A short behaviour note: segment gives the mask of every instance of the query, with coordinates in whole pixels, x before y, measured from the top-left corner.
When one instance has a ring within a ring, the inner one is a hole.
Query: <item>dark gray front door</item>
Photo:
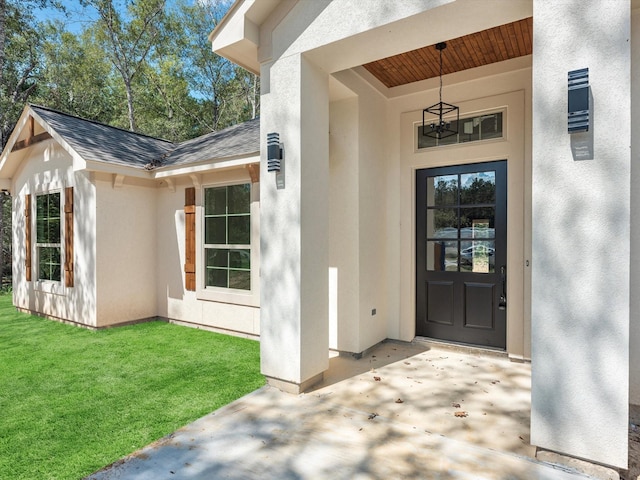
[[[506,180],[507,168],[506,161],[484,163],[418,170],[416,176],[416,262],[416,334],[436,339],[506,349]]]

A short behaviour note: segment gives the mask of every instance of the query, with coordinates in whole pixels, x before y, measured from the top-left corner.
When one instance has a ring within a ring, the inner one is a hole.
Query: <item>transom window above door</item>
[[[459,121],[451,120],[451,129],[457,130],[458,134],[439,139],[423,135],[423,128],[422,124],[417,125],[416,143],[418,150],[439,146],[472,142],[493,139],[498,139],[503,137],[503,112],[496,112],[486,114],[478,115],[462,118]]]
[[[443,271],[485,273],[495,273],[495,256],[496,178],[494,170],[448,175],[426,177],[427,206],[426,204],[427,271]]]

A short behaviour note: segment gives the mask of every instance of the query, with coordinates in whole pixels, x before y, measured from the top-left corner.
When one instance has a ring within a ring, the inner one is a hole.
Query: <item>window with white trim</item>
[[[425,131],[431,129],[427,124],[424,128],[421,123],[417,125],[417,149],[421,149],[447,145],[502,138],[503,136],[503,112],[492,112],[459,119],[459,121],[451,121],[451,128],[458,131],[457,135],[452,135],[442,139],[438,139],[425,135]]]
[[[42,280],[60,282],[62,274],[61,261],[61,192],[53,192],[55,193],[40,194],[36,196],[36,247],[38,267],[38,280]]]
[[[204,282],[205,288],[221,288],[251,291],[251,183],[213,187],[204,188]]]

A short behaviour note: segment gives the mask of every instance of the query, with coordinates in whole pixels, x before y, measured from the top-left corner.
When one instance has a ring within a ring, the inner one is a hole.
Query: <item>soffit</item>
[[[533,17],[524,19],[453,39],[446,40],[447,47],[443,52],[443,71],[444,75],[532,54],[532,47]],[[388,88],[399,86],[439,76],[439,53],[433,44],[418,49],[379,60],[363,65],[369,72]]]

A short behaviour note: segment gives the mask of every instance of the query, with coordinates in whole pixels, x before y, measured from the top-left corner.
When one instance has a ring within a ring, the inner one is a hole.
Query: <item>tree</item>
[[[39,54],[40,36],[30,9],[36,7],[55,6],[61,8],[57,2],[48,0],[0,0],[0,147],[4,147],[25,103],[33,93],[37,85],[37,76],[39,64]],[[11,198],[0,191],[0,287],[4,286],[4,274],[11,271],[11,262],[5,259],[11,259]]]
[[[97,11],[100,18],[97,23],[98,31],[97,37],[101,42],[105,51],[113,65],[120,74],[124,84],[127,101],[129,127],[130,131],[137,131],[133,82],[135,78],[142,69],[148,57],[159,41],[160,26],[164,18],[165,0],[125,0],[124,9],[118,9],[114,4],[114,0],[79,0],[83,6],[93,6]]]
[[[232,4],[229,0],[214,0],[194,2],[191,6],[184,0],[180,0],[172,25],[180,30],[182,40],[173,43],[178,49],[177,54],[183,62],[190,89],[202,109],[201,120],[209,131],[216,130],[253,118],[259,114],[259,77],[239,67],[235,66],[225,58],[211,52],[211,47],[208,41],[208,36]]]
[[[38,51],[39,37],[34,25],[35,21],[28,8],[24,8],[26,2],[20,4],[10,0],[0,0],[0,138],[3,148],[8,138],[9,134],[21,111],[22,107],[35,88],[35,76],[38,64]]]
[[[78,36],[65,30],[65,26],[57,22],[49,24],[42,29],[45,38],[41,46],[43,67],[37,91],[32,95],[36,102],[61,111],[109,124],[116,124],[122,114],[125,96],[124,89],[120,87],[120,79],[112,73],[113,67],[96,40],[92,29],[87,29]]]

